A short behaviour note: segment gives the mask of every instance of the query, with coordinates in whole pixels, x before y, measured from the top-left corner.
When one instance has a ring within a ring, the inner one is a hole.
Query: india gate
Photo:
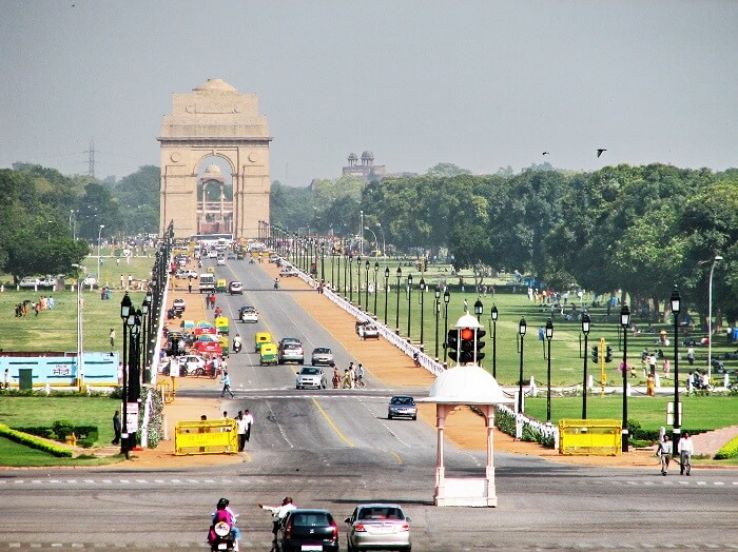
[[[258,99],[255,94],[239,93],[234,87],[220,79],[210,79],[189,93],[174,93],[172,100],[172,112],[164,116],[159,137],[161,156],[160,205],[160,234],[172,220],[175,238],[188,238],[194,235],[213,233],[232,233],[235,238],[260,238],[270,219],[269,133],[266,118],[258,111]]]

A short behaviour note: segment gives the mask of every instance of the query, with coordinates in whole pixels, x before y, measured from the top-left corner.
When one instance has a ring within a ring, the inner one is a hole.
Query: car
[[[217,258],[218,255],[216,250],[214,249],[210,249],[212,250],[209,250],[207,255],[209,259],[210,258]]]
[[[172,307],[175,312],[183,313],[185,310],[185,303],[184,299],[180,298],[175,298],[173,301]]]
[[[39,278],[27,276],[21,279],[19,283],[19,287],[24,288],[34,288],[40,285],[40,280]]]
[[[327,377],[322,368],[314,366],[303,366],[300,370],[296,372],[296,389],[312,388],[319,389],[325,389],[327,386]]]
[[[371,503],[357,506],[349,518],[344,521],[348,524],[347,539],[347,547],[350,552],[355,552],[371,549],[411,551],[410,520],[398,504]]]
[[[309,551],[338,552],[339,546],[338,528],[330,512],[326,510],[312,509],[295,509],[288,513],[280,531],[281,545],[279,549],[283,552],[298,552]]]
[[[177,279],[184,279],[188,277],[185,270],[180,268],[175,272],[174,277]]]
[[[364,340],[369,339],[379,339],[379,331],[376,325],[374,325],[371,321],[367,320],[357,321],[355,325],[356,332],[358,336]]]
[[[285,345],[292,344],[290,343],[301,345],[301,340],[297,338],[291,337],[284,337],[279,341],[278,345],[281,350]]]
[[[413,420],[417,420],[417,406],[412,396],[399,395],[391,397],[388,407],[388,414],[387,416],[390,420],[397,417],[409,417]]]
[[[243,322],[254,323],[258,323],[258,313],[253,306],[244,306],[239,309],[239,319]]]
[[[298,271],[292,267],[287,267],[282,269],[279,273],[280,277],[293,277],[298,275]]]
[[[194,355],[190,354],[179,357],[176,360],[180,369],[180,375],[190,375],[201,376],[205,375],[207,362],[204,358],[198,355]]]
[[[236,294],[243,294],[243,286],[241,282],[236,280],[237,281],[231,281],[228,288],[229,292],[231,295]]]
[[[325,365],[334,366],[334,356],[330,348],[324,347],[318,347],[313,350],[311,358],[311,365]]]
[[[47,275],[39,280],[39,287],[53,288],[55,287],[57,283],[57,279],[55,276],[51,275]]]
[[[97,281],[96,277],[92,276],[86,276],[83,280],[82,282],[83,286],[89,287],[93,287],[97,285]]]
[[[282,364],[290,362],[304,363],[304,351],[302,345],[299,343],[288,343],[279,348],[279,363]]]
[[[184,272],[187,278],[197,279],[199,275],[198,271],[197,271],[193,269],[185,269]]]
[[[234,252],[229,252],[227,256],[227,259],[230,260],[237,260],[237,254]]]
[[[222,348],[220,343],[217,337],[213,336],[216,340],[203,340],[204,337],[211,336],[211,334],[203,334],[196,340],[193,347],[197,353],[204,354],[204,353],[222,355]]]
[[[220,266],[224,266],[226,264],[226,260],[225,257],[221,256],[218,256],[216,262],[216,264]]]

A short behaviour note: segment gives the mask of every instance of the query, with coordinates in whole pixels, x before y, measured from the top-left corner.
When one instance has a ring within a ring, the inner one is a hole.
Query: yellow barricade
[[[238,452],[238,439],[235,419],[220,419],[218,420],[188,421],[177,422],[175,429],[175,455],[201,454],[234,454]]]
[[[578,419],[560,419],[559,424],[559,453],[566,455],[621,455],[622,448],[621,422],[617,420],[603,419],[586,420]]]

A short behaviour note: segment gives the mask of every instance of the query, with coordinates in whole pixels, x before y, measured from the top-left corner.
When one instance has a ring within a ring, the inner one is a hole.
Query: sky
[[[595,170],[605,165],[662,162],[684,167],[720,170],[738,165],[738,1],[523,0],[497,1],[373,0],[369,1],[131,0],[0,0],[0,169],[18,162],[38,163],[68,174],[87,174],[90,143],[94,139],[96,177],[126,176],[144,165],[158,165],[161,118],[171,110],[171,93],[187,93],[210,78],[221,78],[242,92],[257,93],[261,113],[267,117],[271,136],[271,177],[293,186],[305,186],[314,178],[336,178],[350,153],[371,150],[389,172],[423,172],[439,162],[453,163],[481,175],[509,166],[516,170],[545,161],[562,169]],[[596,148],[608,149],[598,160]]]

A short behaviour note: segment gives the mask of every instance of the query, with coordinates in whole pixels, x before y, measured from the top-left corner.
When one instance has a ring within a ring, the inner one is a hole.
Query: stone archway
[[[161,166],[160,197],[160,229],[161,233],[172,220],[175,238],[187,238],[198,233],[198,169],[205,158],[214,156],[224,159],[231,169],[233,191],[232,206],[232,229],[235,238],[258,238],[261,225],[270,221],[270,205],[269,144],[271,140],[266,119],[258,110],[258,97],[254,94],[243,94],[221,79],[211,79],[187,94],[172,94],[172,112],[164,117],[159,138]]]

